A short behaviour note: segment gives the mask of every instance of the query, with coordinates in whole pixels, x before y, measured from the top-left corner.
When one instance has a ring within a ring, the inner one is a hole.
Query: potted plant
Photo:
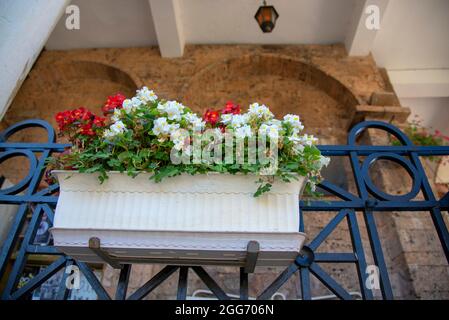
[[[315,148],[316,138],[301,132],[304,128],[297,115],[287,115],[281,120],[276,120],[268,107],[254,103],[244,114],[238,105],[228,102],[222,110],[207,110],[201,118],[179,102],[158,99],[153,91],[143,86],[131,100],[120,94],[109,97],[103,109],[104,117],[98,116],[83,108],[57,113],[56,118],[61,134],[71,141],[72,147],[64,153],[50,159],[49,166],[61,187],[52,230],[55,246],[64,252],[82,261],[97,262],[105,255],[117,262],[131,262],[154,261],[193,264],[216,263],[238,265],[244,262],[248,242],[257,241],[260,247],[257,265],[286,265],[294,259],[303,245],[305,235],[299,232],[299,199],[304,187],[312,193],[320,178],[320,169],[330,161]],[[89,239],[100,238],[103,255],[89,248]]]

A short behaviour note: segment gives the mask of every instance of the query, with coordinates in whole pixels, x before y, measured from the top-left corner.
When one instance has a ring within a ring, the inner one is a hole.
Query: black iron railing
[[[323,263],[346,264],[355,264],[361,294],[364,299],[373,299],[373,291],[365,285],[368,277],[366,255],[364,251],[360,229],[356,217],[356,212],[362,213],[374,262],[379,271],[380,290],[384,299],[393,299],[393,293],[378,231],[375,220],[375,213],[385,211],[429,211],[447,260],[449,262],[449,234],[441,213],[449,210],[449,193],[439,199],[435,197],[419,157],[449,155],[449,147],[422,147],[413,145],[407,137],[398,129],[390,124],[374,121],[359,123],[349,132],[347,145],[327,146],[319,146],[324,155],[330,156],[349,157],[358,194],[352,193],[328,181],[321,182],[320,187],[340,200],[321,200],[308,203],[301,203],[299,210],[301,217],[300,232],[305,230],[303,215],[306,211],[334,211],[337,215],[304,248],[294,262],[287,268],[264,290],[258,294],[258,299],[268,299],[298,271],[302,299],[312,299],[310,275],[314,275],[321,282],[337,297],[343,299],[353,299],[352,295],[319,265]],[[37,245],[33,243],[41,218],[45,214],[50,224],[53,220],[54,210],[57,200],[58,185],[52,185],[42,190],[37,190],[44,173],[46,159],[53,153],[63,151],[68,145],[55,143],[55,132],[47,122],[39,120],[29,120],[18,123],[0,134],[0,163],[10,158],[18,156],[26,157],[29,161],[29,172],[18,184],[0,191],[0,204],[18,204],[18,210],[9,233],[2,247],[0,255],[0,279],[4,279],[6,284],[2,293],[2,299],[19,299],[29,294],[62,269],[73,265],[77,266],[95,291],[99,299],[112,299],[109,295],[92,270],[87,264],[60,253],[51,245]],[[177,299],[186,299],[187,293],[189,268],[193,270],[218,299],[227,299],[231,298],[201,266],[167,266],[137,290],[129,295],[127,293],[131,265],[123,265],[117,285],[115,299],[143,299],[175,272],[179,272]],[[401,195],[392,195],[379,190],[370,178],[369,169],[379,159],[391,160],[407,170],[413,180],[411,192]],[[318,248],[344,219],[347,223],[353,250],[349,252],[317,252]],[[372,146],[356,145],[356,139],[367,127],[386,131],[394,136],[401,142],[402,146]],[[30,255],[53,255],[59,257],[42,271],[20,287],[19,280]],[[41,127],[47,130],[48,143],[20,143],[8,142],[8,138],[14,133],[30,127]],[[240,273],[240,299],[247,299],[250,285],[248,275],[242,267]],[[32,213],[10,269],[6,273],[6,268],[17,245],[19,236],[30,211]],[[56,299],[67,299],[70,289],[65,285],[67,274],[63,274]],[[423,200],[416,199],[419,192],[423,194]]]

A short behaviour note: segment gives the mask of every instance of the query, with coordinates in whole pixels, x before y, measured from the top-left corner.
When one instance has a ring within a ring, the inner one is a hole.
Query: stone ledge
[[[411,112],[410,108],[406,107],[396,106],[388,106],[366,105],[357,105],[354,117],[352,123],[354,125],[360,122],[367,120],[380,120],[396,124],[404,124]]]

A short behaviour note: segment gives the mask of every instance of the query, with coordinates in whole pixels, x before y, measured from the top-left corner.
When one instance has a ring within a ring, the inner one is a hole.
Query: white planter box
[[[96,237],[100,239],[102,248],[112,257],[123,263],[146,262],[156,262],[178,264],[212,264],[241,265],[245,262],[247,243],[252,240],[259,241],[260,249],[257,265],[275,266],[288,264],[296,257],[304,242],[305,235],[299,232],[299,198],[305,183],[304,178],[288,183],[277,181],[273,184],[272,191],[254,199],[253,194],[257,188],[255,176],[219,174],[183,175],[166,179],[159,184],[149,180],[150,174],[142,173],[135,178],[116,172],[110,172],[108,181],[100,185],[97,175],[65,171],[53,171],[60,183],[60,194],[56,209],[52,231],[55,246],[68,255],[86,262],[102,262],[88,247],[89,238]]]

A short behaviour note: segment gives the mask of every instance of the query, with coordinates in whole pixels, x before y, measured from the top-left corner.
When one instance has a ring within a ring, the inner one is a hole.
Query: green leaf
[[[124,162],[128,160],[132,157],[132,153],[128,151],[123,151],[125,152],[120,153],[117,158],[118,158],[119,161],[123,163]]]
[[[159,182],[163,180],[164,178],[169,177],[175,176],[181,173],[179,167],[173,166],[168,166],[161,169],[150,178],[155,180],[155,182]]]
[[[268,192],[271,190],[272,185],[269,183],[264,183],[266,184],[261,184],[258,188],[256,192],[254,193],[254,197],[258,197],[262,195],[263,193]]]

